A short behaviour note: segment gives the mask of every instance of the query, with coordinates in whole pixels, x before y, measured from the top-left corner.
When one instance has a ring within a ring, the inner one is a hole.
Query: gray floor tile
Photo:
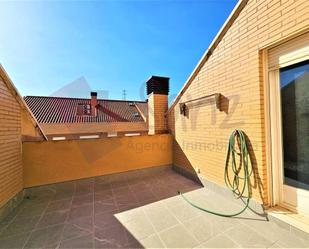
[[[57,211],[44,214],[40,220],[37,226],[37,228],[40,228],[53,225],[64,223],[66,220],[69,212],[66,210],[60,210],[62,211]]]
[[[70,239],[84,236],[88,235],[92,233],[92,227],[91,230],[87,229],[83,229],[80,227],[76,225],[72,224],[69,223],[64,226],[64,229],[62,235],[62,240],[66,240]]]
[[[13,221],[19,212],[24,206],[23,204],[24,202],[23,200],[22,202],[19,206],[14,209],[6,216],[1,219],[0,224],[1,227],[6,226]]]
[[[128,188],[129,187],[126,181],[118,180],[120,181],[114,181],[110,182],[110,185],[113,190],[124,188]]]
[[[154,203],[159,201],[157,197],[155,196],[150,198],[144,199],[139,200],[138,204],[140,205],[138,206],[143,206]]]
[[[118,248],[117,245],[118,244],[112,244],[114,243],[107,242],[104,240],[96,239],[95,237],[94,242],[94,248],[98,249],[105,248],[107,249]],[[123,248],[125,247],[120,247]]]
[[[142,214],[142,215],[130,220],[129,221],[124,223],[123,225],[128,231],[130,233],[137,239],[142,239],[146,237],[155,233],[155,231],[152,226],[152,225],[148,219],[147,218],[145,214]]]
[[[94,210],[93,204],[86,204],[88,205],[84,205],[76,207],[72,207],[70,211],[69,212],[69,220],[70,220],[83,217],[93,216],[93,208]]]
[[[72,239],[61,241],[59,249],[90,249],[94,248],[94,239],[92,235],[87,235],[85,236],[84,236]]]
[[[163,248],[165,247],[158,235],[154,234],[154,235],[149,236],[141,240],[140,243],[143,247],[144,248]]]
[[[22,248],[24,245],[30,234],[31,233],[23,233],[25,234],[21,234],[8,237],[2,238],[0,238],[0,248],[6,249],[13,248]]]
[[[168,229],[159,233],[159,235],[161,239],[167,248],[190,248],[194,247],[198,245],[198,241],[185,229],[184,225],[181,224]]]
[[[108,227],[117,226],[119,223],[118,219],[115,217],[113,213],[101,213],[94,216],[94,223],[95,227],[101,228],[102,229]]]
[[[119,204],[117,205],[119,213],[120,212],[131,210],[137,208],[141,206],[139,203],[135,202],[131,203],[125,204]]]
[[[224,234],[228,236],[229,238],[242,247],[251,248],[266,248],[272,245],[274,242],[270,240],[251,229],[249,227],[242,224],[240,224],[224,232]]]
[[[60,192],[70,192],[75,191],[75,187],[76,183],[75,181],[71,181],[67,182],[59,183],[51,185],[51,188],[55,190],[57,192],[55,193]]]
[[[216,236],[201,244],[196,248],[236,248],[240,246],[238,245],[228,237],[226,235],[220,234]]]
[[[184,222],[185,227],[186,227],[200,243],[204,242],[208,240],[216,235],[222,231],[220,229],[217,225],[215,220],[213,219],[206,219],[209,217],[204,216],[200,216],[195,218],[188,220]]]
[[[181,197],[177,194],[177,190],[190,191],[185,194],[192,202],[215,211],[231,212],[239,209],[239,201],[233,199],[214,192],[210,189],[203,188],[171,170],[159,170],[150,174],[148,170],[140,170],[123,174],[86,179],[40,187],[27,190],[29,198],[24,200],[21,205],[10,214],[0,225],[0,248],[21,248],[27,242],[29,247],[44,248],[71,248],[135,248],[174,247],[235,247],[239,246],[248,247],[291,248],[298,247],[305,248],[309,247],[307,235],[299,231],[284,229],[274,222],[266,222],[264,218],[249,212],[237,218],[225,218],[212,215],[198,210],[191,206]],[[59,242],[60,231],[62,231]]]
[[[103,175],[105,176],[101,176],[95,177],[94,182],[95,186],[97,184],[107,184],[107,186],[110,182],[110,177],[107,175]]]
[[[161,187],[165,185],[161,185],[160,187],[154,187],[152,190],[154,194],[157,198],[161,200],[164,199],[172,197],[178,195],[177,190],[175,190],[165,187]]]
[[[136,181],[133,183],[129,184],[129,187],[132,193],[136,193],[142,190],[151,190],[151,189],[145,182],[138,180],[140,181]]]
[[[75,195],[73,196],[72,205],[74,207],[82,205],[89,204],[94,202],[94,195],[92,194],[88,194],[84,195],[79,195],[75,196]]]
[[[291,226],[291,234],[295,236],[309,241],[309,233],[307,233],[295,227]]]
[[[26,189],[26,196],[32,197],[30,198],[32,199],[42,199],[51,198],[55,195],[56,191],[51,187],[53,186],[38,186],[40,187],[35,187]]]
[[[185,203],[175,206],[169,208],[170,211],[179,221],[184,222],[190,219],[200,216],[202,213],[203,212],[193,207],[187,203]]]
[[[132,196],[133,194],[128,187],[129,186],[123,186],[116,188],[112,188],[113,196],[114,194],[115,198],[125,196],[130,195]]]
[[[103,183],[105,182],[99,183],[100,182],[95,182],[94,187],[94,192],[97,193],[106,191],[111,189],[111,187],[109,183]]]
[[[95,192],[94,195],[94,200],[96,201],[100,201],[113,198],[114,197],[112,192],[113,191],[109,189],[107,190],[102,191],[98,192]]]
[[[150,221],[153,225],[156,231],[159,232],[163,230],[176,225],[180,223],[177,220],[165,206],[161,203],[156,203],[158,204],[152,204],[148,206],[145,207],[145,212],[148,217]]]
[[[26,233],[30,231],[35,227],[38,222],[40,217],[38,216],[35,217],[23,218],[22,219],[14,220],[10,223],[4,231],[0,234],[0,238],[13,235],[22,233]]]
[[[143,189],[143,190],[138,191],[134,193],[134,195],[136,199],[139,203],[145,203],[149,200],[150,201],[157,201],[158,199],[153,193],[152,191],[147,189]]]
[[[86,216],[88,217],[84,217],[73,219],[68,221],[68,224],[72,224],[84,230],[91,232],[93,231],[94,222],[92,221],[94,220],[93,216]]]
[[[86,184],[88,183],[78,183],[77,182],[75,191],[74,195],[80,195],[93,194],[94,192],[94,184],[92,183]]]
[[[137,207],[139,208],[130,209],[122,212],[118,212],[115,216],[119,221],[119,222],[124,223],[129,221],[142,215],[143,215],[143,211],[142,207]]]
[[[61,225],[51,226],[47,228],[39,229],[32,231],[32,232],[25,246],[25,248],[45,248],[45,247],[57,244],[60,242],[61,235],[63,230],[64,224]]]
[[[137,199],[135,197],[132,193],[128,192],[127,194],[121,195],[116,195],[114,199],[115,199],[115,203],[118,205],[124,205],[133,203],[137,203]]]
[[[266,221],[261,219],[262,220],[247,219],[244,219],[240,220],[240,223],[244,224],[268,239],[269,240],[273,242],[275,242],[279,240],[282,236],[287,236],[289,233],[290,232],[284,229],[283,229],[275,223]]]
[[[279,247],[286,248],[309,248],[309,240],[298,237],[292,234],[280,233],[279,235],[279,239],[276,243]]]
[[[115,212],[115,214],[118,209],[117,205],[114,202],[112,198],[110,202],[95,202],[94,205],[94,213],[97,214],[107,212]]]
[[[162,203],[167,207],[170,208],[177,206],[181,204],[184,204],[184,200],[178,195],[174,196],[170,198],[165,199]]]
[[[45,210],[47,206],[47,203],[43,204],[33,205],[27,205],[23,208],[20,211],[17,215],[16,218],[17,219],[28,217],[37,216],[41,216]]]
[[[203,212],[202,216],[200,216],[205,218],[207,222],[212,222],[217,230],[223,232],[236,226],[240,224],[240,223],[237,218],[233,218],[225,217],[218,216],[204,212]]]
[[[56,201],[54,201],[50,202],[46,210],[46,212],[52,212],[56,211],[67,210],[71,208],[71,204],[72,200],[71,198],[62,200]]]
[[[118,248],[125,247],[128,243],[128,241],[125,228],[120,224],[119,225],[110,227],[106,227],[102,229],[96,228],[95,231],[95,239],[96,239],[106,244],[113,245],[113,246]]]
[[[72,198],[75,192],[75,190],[71,190],[73,191],[62,191],[56,192],[56,194],[54,196],[52,200],[55,201],[61,200],[68,199]]]

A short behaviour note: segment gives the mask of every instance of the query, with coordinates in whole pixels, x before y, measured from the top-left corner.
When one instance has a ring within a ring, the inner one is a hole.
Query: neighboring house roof
[[[148,103],[144,104],[146,103],[139,102],[135,102],[135,104],[137,108],[140,112],[144,119],[146,122],[146,120],[148,116]]]
[[[90,105],[90,99],[76,98],[54,97],[32,96],[27,96],[23,98],[27,104],[39,123],[78,123],[101,122],[144,122],[144,120],[136,105],[140,105],[143,110],[149,109],[146,101],[132,101],[116,100],[98,99],[97,112],[97,116],[85,115],[77,115],[77,109],[79,104]]]
[[[237,4],[223,25],[207,49],[189,77],[182,88],[179,92],[168,110],[168,112],[170,112],[178,102],[187,89],[189,87],[193,80],[202,68],[215,49],[234,22],[249,0],[239,0]]]
[[[48,139],[47,138],[36,119],[29,109],[23,98],[21,96],[17,89],[14,85],[12,81],[5,70],[1,64],[0,65],[0,75],[7,87],[12,93],[13,95],[16,99],[19,104],[20,104],[21,108],[25,110],[27,115],[29,116],[30,120],[35,128],[39,131],[44,139]]]

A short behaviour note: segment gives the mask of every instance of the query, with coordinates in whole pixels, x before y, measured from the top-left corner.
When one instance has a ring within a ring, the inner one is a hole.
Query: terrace
[[[153,76],[147,80],[147,101],[126,101],[97,99],[97,92],[92,92],[89,99],[34,96],[22,98],[0,64],[0,248],[199,248],[309,248],[309,191],[300,184],[286,182],[285,171],[301,183],[306,182],[307,142],[307,128],[308,110],[307,105],[297,105],[304,102],[308,81],[298,72],[308,72],[308,1],[256,1],[240,0],[234,10],[193,71],[172,104],[168,105],[169,77]],[[236,139],[238,146],[248,151],[248,158],[241,153],[235,153],[238,173],[246,167],[245,158],[252,162],[253,174],[248,174],[247,187],[252,196],[249,207],[245,212],[234,217],[222,217],[205,212],[192,206],[180,195],[179,191],[198,206],[221,213],[236,213],[245,206],[243,199],[236,199],[224,186],[226,147],[230,134],[239,134],[235,129],[243,131],[243,144]],[[281,94],[281,71],[294,75],[292,81],[286,82],[291,86],[286,94]],[[294,166],[282,161],[284,148],[288,149]],[[280,96],[290,96],[285,98],[287,111],[281,113]],[[280,125],[281,121],[289,125],[285,138]],[[274,214],[271,209],[285,210]]]
[[[6,219],[1,222],[0,248],[161,248],[254,247],[309,247],[309,237],[296,230],[277,222],[269,221],[263,212],[259,213],[249,210],[240,216],[233,218],[226,218],[212,215],[194,208],[187,203],[178,195],[177,191],[185,192],[187,197],[199,204],[218,211],[232,212],[238,210],[242,204],[231,196],[216,192],[211,185],[204,187],[176,172],[169,166],[163,166],[146,169],[135,170],[128,172],[101,176],[49,185],[27,188],[24,201]]]
[[[149,84],[148,103],[150,107],[148,111],[148,134],[135,136],[94,137],[89,135],[86,139],[69,138],[61,141],[39,139],[27,140],[17,144],[11,137],[21,137],[17,128],[2,144],[5,149],[9,143],[13,145],[18,154],[13,157],[8,150],[3,150],[3,157],[10,161],[3,161],[2,187],[0,218],[0,248],[151,248],[266,247],[309,247],[309,236],[303,231],[267,215],[262,207],[258,194],[265,189],[257,179],[258,172],[252,175],[253,198],[248,209],[239,216],[231,218],[216,216],[195,208],[185,201],[178,193],[179,190],[194,203],[217,212],[234,213],[242,209],[244,205],[241,199],[237,199],[229,192],[201,174],[190,164],[189,157],[184,154],[185,148],[180,148],[172,132],[167,127],[165,118],[167,107],[168,78],[162,78],[165,88],[165,93]],[[177,166],[176,154],[182,160],[183,167]],[[220,170],[224,169],[224,160],[221,155]],[[224,176],[218,173],[217,182]],[[15,192],[11,193],[7,186],[11,187]],[[10,128],[11,122],[5,123]],[[257,171],[255,163],[252,168]],[[17,156],[19,160],[11,160]],[[16,182],[20,184],[16,190]],[[219,104],[213,101],[209,104]],[[17,168],[20,173],[15,174]]]

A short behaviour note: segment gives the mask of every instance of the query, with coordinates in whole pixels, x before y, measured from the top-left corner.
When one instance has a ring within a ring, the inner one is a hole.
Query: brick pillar
[[[148,134],[152,135],[155,134],[167,133],[167,124],[166,115],[168,108],[168,100],[169,82],[169,78],[165,77],[153,76],[147,81],[148,106],[148,120],[149,130]]]
[[[97,112],[96,107],[98,103],[97,100],[97,92],[91,92],[91,115],[93,116],[97,116]]]

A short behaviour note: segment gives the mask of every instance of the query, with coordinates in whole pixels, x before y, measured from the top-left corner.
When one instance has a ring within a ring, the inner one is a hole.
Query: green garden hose
[[[189,204],[196,208],[209,213],[220,216],[227,217],[231,217],[239,215],[245,211],[248,208],[251,196],[250,179],[252,172],[252,164],[250,156],[248,150],[247,146],[246,139],[244,132],[240,130],[234,130],[230,136],[229,141],[226,160],[225,166],[224,177],[225,183],[228,188],[232,191],[236,198],[246,199],[244,208],[238,212],[229,214],[212,211],[199,206],[190,201],[182,192],[178,192]],[[231,169],[233,173],[232,177],[229,176],[229,165],[231,165]],[[235,146],[235,142],[237,142],[239,147],[239,152],[237,152]],[[240,158],[237,166],[236,159],[236,153]],[[243,176],[239,175],[243,170]],[[231,157],[231,163],[229,162]]]

